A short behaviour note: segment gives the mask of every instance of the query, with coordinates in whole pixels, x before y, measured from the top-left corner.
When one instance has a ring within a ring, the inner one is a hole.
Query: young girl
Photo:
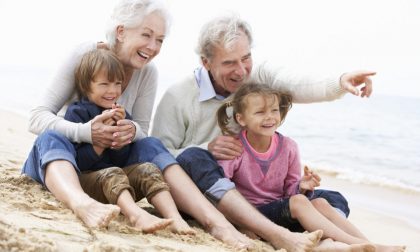
[[[136,163],[138,152],[134,142],[119,149],[105,149],[99,146],[86,143],[74,143],[77,157],[77,166],[81,172],[79,179],[84,190],[93,198],[103,203],[117,204],[121,208],[121,212],[126,216],[132,225],[146,232],[152,232],[164,228],[169,225],[172,231],[184,234],[191,234],[195,233],[181,217],[170,194],[168,185],[164,181],[160,171],[153,163],[146,163],[140,164]],[[84,123],[89,121],[99,114],[115,110],[115,116],[103,123],[114,126],[119,120],[132,118],[124,109],[124,108],[116,103],[122,92],[122,84],[124,80],[124,70],[122,64],[110,50],[98,49],[85,53],[75,71],[75,82],[80,100],[70,105],[65,114],[65,119],[73,122]],[[147,198],[166,219],[162,219],[150,214],[134,203],[144,197]]]
[[[341,216],[325,199],[319,198],[310,200],[304,195],[311,193],[320,183],[320,178],[317,174],[305,167],[304,176],[301,178],[301,166],[297,144],[291,139],[275,132],[284,120],[291,106],[291,101],[290,97],[261,84],[247,84],[240,87],[234,95],[232,101],[225,103],[217,112],[219,126],[224,134],[236,135],[242,142],[244,150],[241,156],[232,160],[220,160],[219,163],[222,167],[226,177],[231,179],[235,184],[238,191],[263,214],[277,224],[289,228],[299,222],[307,231],[323,230],[324,241],[314,250],[321,251],[404,251],[405,247],[399,246],[372,245],[361,232],[346,219]],[[235,134],[227,113],[229,107],[233,108],[232,116],[240,128],[239,134]]]

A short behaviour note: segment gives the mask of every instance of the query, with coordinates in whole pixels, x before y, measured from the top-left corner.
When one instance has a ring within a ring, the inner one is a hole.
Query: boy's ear
[[[240,126],[245,127],[246,125],[243,119],[243,118],[242,114],[238,113],[236,113],[235,116],[236,120]]]

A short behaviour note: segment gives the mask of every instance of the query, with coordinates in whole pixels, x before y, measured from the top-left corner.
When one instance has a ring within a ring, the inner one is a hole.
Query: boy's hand
[[[116,111],[115,112],[114,116],[113,117],[113,118],[115,122],[115,123],[119,121],[120,120],[121,120],[125,119],[126,115],[124,107],[118,104],[114,104],[113,106],[112,104],[112,110]]]
[[[313,191],[316,186],[317,188],[320,184],[321,179],[319,175],[311,170],[306,166],[304,168],[304,174],[301,180],[299,185],[300,191],[300,193],[304,193],[307,191]]]

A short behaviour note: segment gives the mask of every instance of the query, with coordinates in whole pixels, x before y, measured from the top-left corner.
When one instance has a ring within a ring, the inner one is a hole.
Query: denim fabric
[[[281,199],[269,203],[265,205],[257,206],[257,208],[262,214],[275,223],[289,229],[290,231],[295,232],[301,232],[305,231],[304,229],[296,219],[292,219],[289,206],[289,199]],[[341,214],[343,214],[343,217],[348,217],[350,210],[348,206],[347,201],[339,192],[327,190],[323,190],[315,190],[313,194],[307,199],[312,200],[318,198],[323,198]]]
[[[236,187],[234,183],[225,178],[223,169],[218,164],[209,151],[196,147],[191,147],[182,152],[177,158],[178,163],[191,178],[203,194],[213,202],[218,202],[224,195],[228,191]]]
[[[45,186],[45,169],[47,164],[53,161],[60,160],[65,160],[73,164],[78,175],[80,172],[76,164],[75,156],[76,156],[75,150],[73,144],[63,135],[59,133],[54,131],[48,130],[38,136],[28,157],[22,169],[22,173],[29,176],[39,183]]]
[[[350,211],[347,200],[345,198],[342,194],[336,191],[326,190],[318,189],[320,190],[314,190],[314,192],[309,199],[310,200],[318,198],[323,198],[328,201],[329,204],[335,208],[341,214],[345,216],[343,217],[348,217],[350,213]]]
[[[132,149],[131,153],[137,153],[137,155],[130,155],[129,159],[126,165],[129,165],[137,163],[143,163],[148,162],[153,163],[163,172],[165,168],[178,162],[175,159],[164,146],[160,140],[154,137],[147,137],[132,143]]]
[[[265,217],[269,219],[276,224],[289,229],[292,231],[302,231],[297,229],[297,228],[301,227],[297,219],[293,219],[291,215],[289,202],[290,198],[286,198],[271,202],[265,205],[261,205],[256,207]]]

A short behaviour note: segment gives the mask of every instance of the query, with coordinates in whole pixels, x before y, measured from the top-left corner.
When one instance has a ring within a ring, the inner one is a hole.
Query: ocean
[[[348,95],[338,101],[308,104],[294,104],[284,123],[279,129],[282,134],[290,137],[298,143],[302,162],[313,168],[336,174],[338,178],[349,180],[356,183],[363,183],[394,187],[406,190],[420,192],[420,98],[386,96],[374,93],[369,99],[356,97]],[[0,95],[0,108],[17,112],[22,115],[28,116],[29,110],[41,96],[50,78],[51,69],[39,68],[17,69],[14,67],[0,66],[0,84],[2,88]],[[162,95],[166,87],[161,86],[158,91],[158,100]]]
[[[294,139],[298,143],[303,163],[318,169],[335,174],[340,178],[355,182],[395,187],[420,192],[420,98],[388,96],[374,94],[368,99],[347,95],[338,101],[309,104],[294,104],[286,119],[285,123],[279,128],[279,132]]]

